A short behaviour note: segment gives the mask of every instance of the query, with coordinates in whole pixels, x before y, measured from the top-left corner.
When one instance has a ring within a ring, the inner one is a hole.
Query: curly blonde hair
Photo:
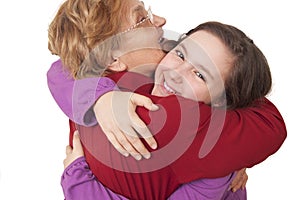
[[[121,27],[121,23],[127,10],[126,1],[122,0],[66,0],[61,6],[49,27],[48,34],[48,47],[51,53],[59,56],[67,70],[71,73],[72,77],[77,78],[83,77],[84,71],[86,68],[82,70],[80,68],[83,62],[86,58],[91,56],[90,53],[99,44],[120,31]],[[108,51],[102,51],[103,58],[107,57]],[[101,48],[108,49],[111,47],[104,46]],[[98,72],[89,72],[93,74]],[[99,52],[102,49],[98,49]]]

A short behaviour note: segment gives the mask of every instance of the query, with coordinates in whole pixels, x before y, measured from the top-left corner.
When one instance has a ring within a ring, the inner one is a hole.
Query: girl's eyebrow
[[[207,68],[206,66],[206,68],[197,61],[199,60],[195,60],[187,59],[187,61],[191,63],[196,69],[199,69],[203,71],[210,76],[213,81],[214,78],[210,72]],[[179,44],[178,47],[181,47],[186,55],[188,56],[188,52],[186,46],[183,44]],[[194,53],[196,52],[192,52],[190,53]],[[199,59],[199,57],[196,58]],[[196,63],[198,64],[195,64]]]
[[[207,74],[209,75],[207,76],[210,76],[213,81],[214,79],[214,78],[210,72],[210,71],[206,69],[208,68],[206,68],[202,65],[197,65],[196,69],[197,68],[200,68],[202,70]]]

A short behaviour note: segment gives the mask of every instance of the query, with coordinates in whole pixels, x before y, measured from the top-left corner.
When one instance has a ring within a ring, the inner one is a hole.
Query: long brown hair
[[[62,61],[63,65],[68,69],[74,78],[78,77],[78,73],[81,65],[86,58],[93,49],[102,42],[111,36],[119,32],[121,27],[121,22],[124,18],[124,14],[126,7],[126,1],[122,0],[66,0],[61,6],[49,27],[48,34],[48,47],[52,54],[58,55]],[[108,51],[103,51],[107,54],[102,57],[107,57]]]
[[[206,31],[216,36],[220,39],[233,55],[233,66],[225,82],[225,93],[228,109],[243,108],[252,105],[256,100],[260,100],[270,92],[272,84],[272,79],[270,69],[267,61],[265,57],[258,47],[254,43],[245,33],[233,26],[216,22],[206,22],[189,31],[186,35],[190,35],[200,30]]]

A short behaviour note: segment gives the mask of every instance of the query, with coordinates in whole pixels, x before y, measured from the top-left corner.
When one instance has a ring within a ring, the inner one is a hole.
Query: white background
[[[60,177],[63,170],[63,163],[65,146],[68,142],[68,128],[67,119],[61,112],[49,93],[46,82],[46,73],[51,63],[57,59],[50,54],[47,48],[47,28],[62,1],[59,0],[18,0],[14,1],[1,1],[0,22],[1,29],[0,34],[1,65],[0,90],[1,94],[0,101],[1,124],[0,139],[0,200],[17,200],[21,199],[40,200],[55,200],[64,199],[60,185]],[[268,199],[277,200],[299,198],[299,163],[300,141],[298,113],[299,113],[299,53],[300,39],[299,21],[300,15],[296,0],[274,1],[263,1],[257,0],[247,1],[229,0],[225,1],[221,0],[200,1],[192,0],[177,1],[173,0],[146,0],[146,4],[151,3],[153,12],[167,18],[167,24],[164,28],[180,32],[184,32],[205,21],[215,20],[234,25],[247,33],[264,53],[269,62],[274,80],[273,90],[269,98],[277,105],[287,123],[288,137],[280,150],[260,165],[248,170],[249,178],[248,185],[248,200]]]

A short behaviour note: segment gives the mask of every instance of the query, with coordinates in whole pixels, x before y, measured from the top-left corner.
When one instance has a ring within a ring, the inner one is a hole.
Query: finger
[[[73,138],[73,149],[75,150],[80,149],[81,146],[82,148],[81,144],[78,130],[77,129],[74,133]]]
[[[143,138],[144,138],[146,142],[152,149],[156,149],[157,147],[157,143],[150,131],[146,125],[138,116],[139,115],[134,114],[132,119],[133,121],[133,127],[136,132]]]
[[[133,139],[132,135],[133,136],[136,138],[137,136],[134,130],[132,130],[132,128],[127,129],[128,132],[129,130],[130,134],[125,134],[122,130],[118,129],[119,130],[115,129],[111,132],[112,131],[106,131],[109,141],[115,146],[121,145],[125,151],[126,152],[132,156],[137,160],[140,160],[142,157],[136,150],[133,146],[131,142],[134,142],[136,145],[136,141]],[[118,149],[117,150],[120,152]],[[122,150],[121,151],[122,153]]]
[[[66,169],[66,168],[68,164],[68,163],[67,159],[64,159],[63,161],[64,169]]]
[[[159,107],[157,105],[153,104],[152,100],[149,98],[145,96],[133,93],[130,99],[131,99],[132,103],[136,105],[145,107],[146,108],[151,111],[155,111],[159,109]]]
[[[127,157],[129,156],[129,154],[118,141],[113,133],[109,131],[104,131],[106,134],[106,136],[109,141],[118,152],[124,156]],[[117,133],[117,131],[114,132]]]
[[[244,188],[248,178],[246,173],[244,171],[244,173],[240,175],[240,179],[239,180],[234,186],[232,189],[233,192],[235,192],[240,189],[242,188],[243,190]]]
[[[243,172],[241,171],[242,170],[238,171],[236,175],[230,185],[229,189],[227,190],[232,190],[233,191],[236,187],[240,181],[241,181]]]
[[[109,140],[113,145],[120,153],[124,155],[125,152],[129,155],[133,156],[136,160],[141,160],[142,156],[147,159],[151,157],[150,153],[141,141],[137,134],[133,128],[129,126],[129,127],[124,128],[125,131],[123,131],[117,128],[118,129],[113,129],[113,131],[105,131]]]
[[[247,168],[243,168],[241,171],[243,176],[242,177],[242,181],[241,179],[242,184],[241,188],[244,189],[246,188],[246,184],[248,180],[248,175],[246,171]]]
[[[135,135],[131,134],[130,135],[125,133],[125,136],[131,145],[136,151],[137,152],[142,155],[145,159],[149,159],[151,156],[150,152],[148,150],[142,142],[140,137],[135,133]],[[131,132],[135,132],[134,128],[133,130],[132,128]],[[155,143],[156,143],[154,139],[153,139]]]
[[[72,148],[69,144],[67,147],[66,145],[66,155],[68,155],[72,153]]]
[[[235,192],[242,187],[242,183],[244,182],[241,181],[237,183],[232,189],[233,192]]]
[[[76,152],[83,155],[83,148],[81,143],[79,133],[77,129],[74,133],[73,140],[73,151],[77,151]]]
[[[237,185],[241,178],[241,174],[238,172],[234,178],[230,185],[232,189],[234,187],[236,186],[234,185]]]
[[[248,180],[248,176],[246,172],[245,174],[244,178],[245,176],[244,181],[242,185],[242,189],[245,189],[246,187],[247,182]]]
[[[138,149],[142,151],[142,152],[149,151],[144,147],[144,146],[140,139],[136,134],[134,130],[132,130],[130,134],[127,134],[122,132],[122,137],[120,134],[119,137],[117,139],[119,143],[123,146],[126,151],[137,160],[141,160],[142,159],[142,155],[135,149]],[[147,153],[144,153],[146,158],[150,157],[150,155],[148,156],[146,155]],[[141,150],[143,149],[145,149],[146,150]],[[149,155],[150,153],[148,152],[148,153]]]
[[[136,158],[134,159],[140,160],[142,156],[137,153],[135,149],[132,146],[126,137],[126,134],[123,133],[123,131],[116,127],[110,127],[110,129],[103,129],[103,130],[111,144],[113,145],[116,150],[124,156],[127,157],[130,155],[134,157]],[[129,127],[130,128],[126,127],[127,131],[131,131],[131,133],[129,134],[136,135],[136,133]]]

